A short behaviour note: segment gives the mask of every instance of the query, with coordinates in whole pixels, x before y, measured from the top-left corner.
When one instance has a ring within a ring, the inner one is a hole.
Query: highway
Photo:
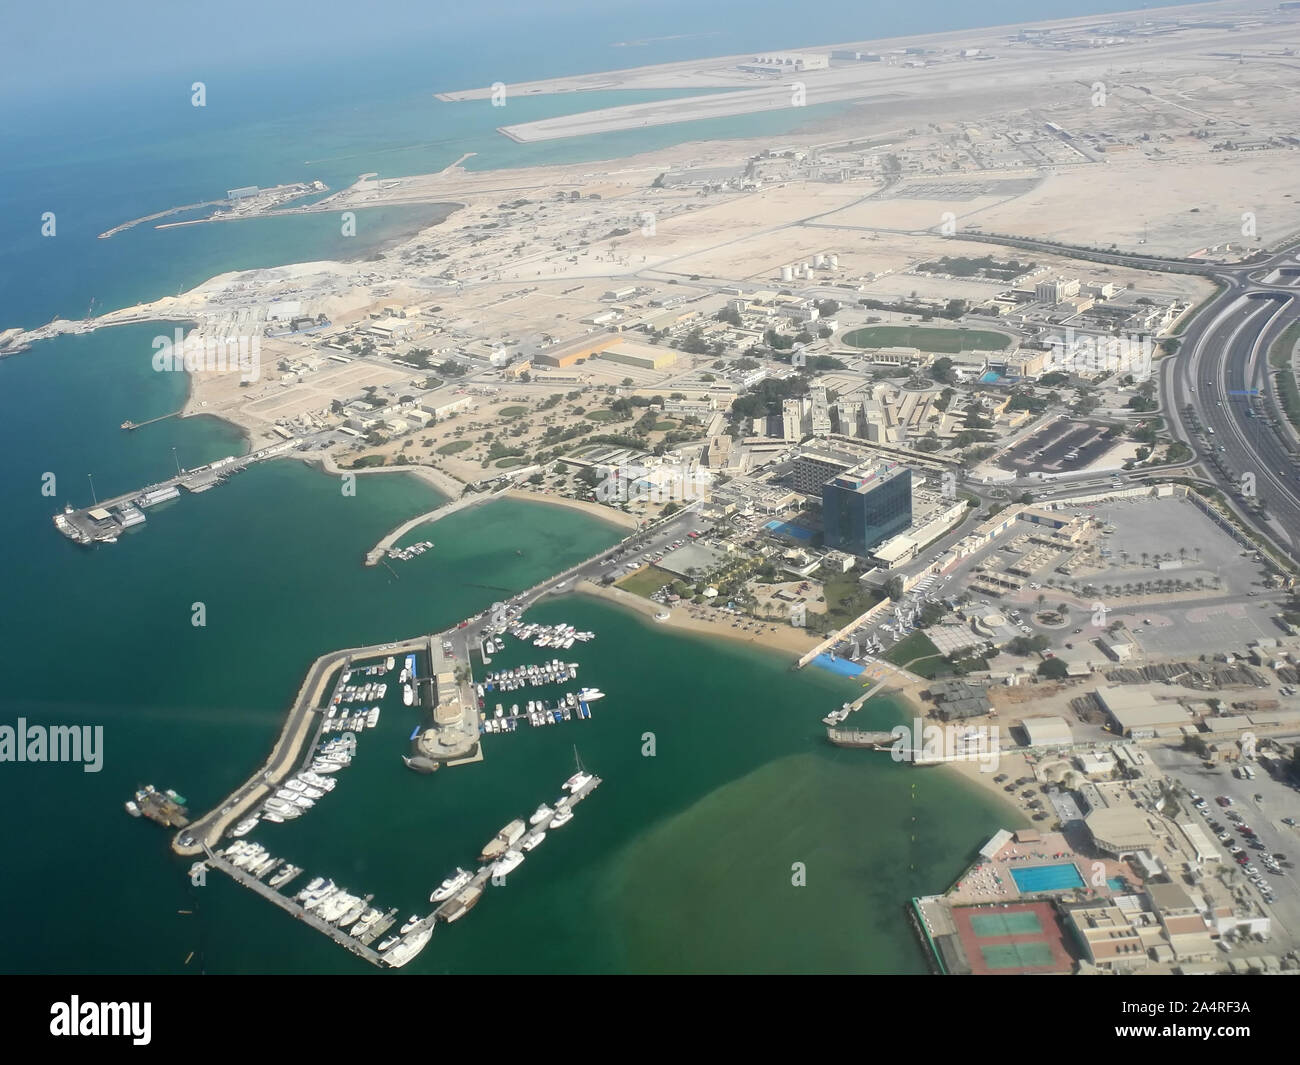
[[[1294,251],[1276,255],[1265,263],[1215,272],[1225,289],[1200,310],[1184,333],[1178,355],[1161,361],[1163,407],[1172,432],[1197,450],[1206,474],[1232,498],[1241,516],[1275,542],[1292,560],[1300,560],[1300,462],[1290,456],[1295,447],[1283,413],[1272,405],[1267,351],[1286,328],[1300,317],[1300,289],[1256,280],[1295,263]],[[1248,508],[1252,501],[1248,475],[1254,476],[1254,495],[1263,513]]]

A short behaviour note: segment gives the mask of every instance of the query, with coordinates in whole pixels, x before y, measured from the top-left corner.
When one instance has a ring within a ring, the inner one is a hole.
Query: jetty
[[[199,467],[179,470],[174,477],[100,501],[96,499],[92,506],[80,508],[69,506],[52,518],[56,529],[73,542],[85,546],[100,543],[113,543],[124,531],[146,523],[145,509],[178,498],[182,489],[191,494],[199,494],[223,483],[236,473],[244,471],[255,463],[283,455],[293,447],[294,441],[285,440],[240,457],[230,456]],[[127,431],[177,415],[178,411],[142,423],[124,422],[121,427]]]
[[[335,926],[305,908],[295,900],[270,887],[252,874],[235,866],[205,845],[203,850],[206,855],[206,864],[224,873],[243,886],[248,888],[309,926],[327,936],[352,953],[375,966],[384,965],[383,955],[373,949],[359,939],[348,934],[345,929]],[[388,926],[392,923],[391,915],[388,919]]]

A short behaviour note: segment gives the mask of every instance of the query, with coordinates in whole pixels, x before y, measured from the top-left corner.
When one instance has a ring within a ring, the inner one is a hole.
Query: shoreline
[[[534,504],[555,506],[579,511],[593,518],[621,528],[634,529],[638,526],[637,519],[630,515],[590,501],[544,495],[519,488],[511,488],[499,493],[500,497],[513,499]]]
[[[655,616],[662,608],[648,599],[612,586],[600,586],[583,579],[574,586],[575,592],[597,598],[640,614],[665,628],[685,633],[722,639],[751,646],[774,653],[791,655],[791,663],[816,644],[807,636],[800,637],[800,630],[759,622],[765,628],[758,632],[745,633],[742,629],[732,630],[728,623],[693,614],[683,615],[678,607],[668,611],[669,619],[659,622]]]

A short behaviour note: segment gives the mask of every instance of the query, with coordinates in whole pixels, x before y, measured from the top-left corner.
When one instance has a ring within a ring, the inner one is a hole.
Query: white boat
[[[418,925],[422,919],[419,915],[413,915],[400,927],[400,934],[405,935],[412,931]]]
[[[578,693],[578,698],[583,701],[590,702],[604,697],[604,693],[600,689],[594,688],[581,688]]]
[[[408,683],[403,685],[403,701],[404,705],[409,706],[413,705],[415,700],[415,693],[411,685]]]
[[[492,867],[492,877],[504,876],[519,866],[524,860],[524,854],[520,851],[512,849],[507,851],[503,857],[495,862]]]
[[[593,779],[592,775],[583,771],[579,771],[569,778],[562,786],[564,790],[572,792],[576,791]]]
[[[133,817],[140,817],[142,813],[138,805],[133,801],[128,800],[125,804],[126,811]]]
[[[400,941],[400,936],[396,934],[388,936],[381,940],[376,949],[380,952],[384,952]]]
[[[438,888],[434,890],[430,897],[430,902],[441,902],[446,900],[456,893],[469,883],[473,876],[471,872],[458,867],[455,873],[444,880]]]
[[[259,817],[255,815],[251,817],[241,821],[232,829],[231,835],[235,837],[241,837],[247,834],[258,823]]]
[[[385,658],[384,671],[386,673],[391,672],[395,665],[395,659],[391,655]]]
[[[273,823],[284,823],[284,818],[274,812],[266,811],[261,816],[263,820]]]
[[[369,728],[373,728],[377,726],[380,716],[380,707],[374,707],[368,712],[366,723]]]
[[[549,806],[543,803],[537,809],[530,817],[529,821],[531,825],[536,825],[554,815],[555,811]]]
[[[554,817],[549,824],[549,828],[554,829],[562,826],[573,818],[573,811],[566,806],[559,809]]]
[[[534,849],[543,842],[547,833],[543,831],[531,836],[524,841],[522,845],[522,849],[527,852]]]
[[[418,933],[402,939],[384,955],[385,962],[392,967],[400,967],[405,965],[422,951],[429,941],[433,933],[434,925],[430,923]]]

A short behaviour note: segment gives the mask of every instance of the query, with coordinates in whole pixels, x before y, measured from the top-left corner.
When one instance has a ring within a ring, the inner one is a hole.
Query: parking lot
[[[1251,762],[1255,780],[1237,779],[1227,767],[1206,768],[1197,756],[1181,749],[1149,748],[1154,761],[1171,777],[1205,800],[1206,806],[1179,817],[1202,825],[1224,853],[1225,865],[1235,870],[1240,869],[1233,852],[1243,851],[1273,897],[1271,902],[1243,871],[1238,873],[1234,890],[1262,906],[1273,919],[1274,928],[1272,952],[1280,952],[1282,942],[1292,947],[1300,943],[1300,880],[1297,876],[1296,858],[1300,855],[1300,828],[1283,823],[1284,816],[1300,822],[1300,794],[1284,782],[1272,778],[1260,764]],[[1279,872],[1269,872],[1264,865],[1264,855],[1284,854],[1286,859],[1278,859]],[[1259,847],[1250,847],[1250,837],[1241,832],[1243,825],[1254,831]],[[1216,800],[1220,795],[1231,800],[1231,806],[1221,806]],[[1222,833],[1230,836],[1227,841],[1216,838]],[[1240,821],[1228,816],[1231,811]]]

